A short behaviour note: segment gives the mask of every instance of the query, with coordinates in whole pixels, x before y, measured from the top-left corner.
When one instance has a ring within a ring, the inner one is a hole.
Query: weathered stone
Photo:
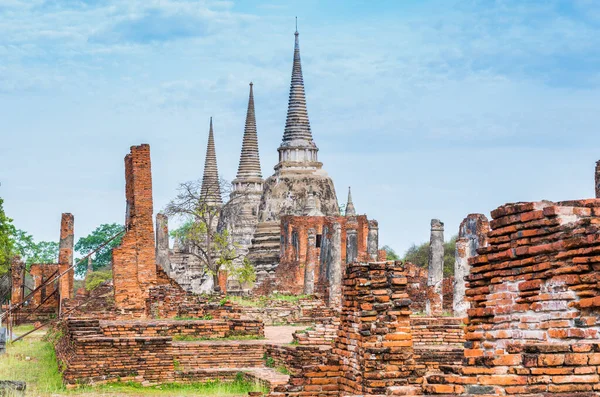
[[[371,261],[377,261],[379,256],[378,252],[379,246],[379,237],[378,232],[379,234],[378,222],[375,220],[369,220],[368,227],[368,232],[367,247],[369,259]]]
[[[331,256],[331,260],[329,276],[329,290],[328,303],[331,308],[341,308],[341,290],[342,278],[341,235],[341,227],[339,223],[334,223],[333,226],[331,246],[330,250]]]
[[[167,215],[159,212],[156,216],[156,259],[157,263],[166,273],[170,275],[171,271],[169,256],[169,238],[168,219]]]
[[[469,214],[462,222],[459,228],[458,238],[456,242],[455,262],[454,271],[454,281],[453,308],[455,316],[464,317],[467,315],[467,310],[469,307],[469,303],[465,301],[465,295],[466,285],[465,278],[470,272],[469,259],[477,255],[477,249],[487,246],[487,234],[489,231],[489,223],[486,217],[481,214]]]
[[[432,219],[431,224],[431,233],[429,249],[429,261],[427,289],[426,313],[429,315],[441,315],[443,311],[443,296],[442,292],[443,270],[444,244],[444,224],[437,219]]]
[[[258,223],[248,257],[256,267],[257,272],[265,271],[269,274],[273,274],[280,259],[279,223],[281,215],[303,215],[309,201],[315,199],[314,208],[325,216],[339,216],[339,207],[333,182],[322,169],[322,164],[318,160],[318,149],[313,139],[307,112],[298,41],[298,33],[296,32],[293,66],[287,117],[283,139],[279,149],[279,162],[275,167],[275,173],[266,180],[259,206]],[[256,285],[260,285],[264,281],[259,279]]]
[[[315,279],[315,269],[317,261],[316,234],[315,228],[310,228],[308,231],[308,238],[306,252],[305,277],[304,275],[304,291],[303,291],[305,295],[314,295]]]

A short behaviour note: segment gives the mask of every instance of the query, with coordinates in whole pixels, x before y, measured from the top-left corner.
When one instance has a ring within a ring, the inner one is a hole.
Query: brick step
[[[183,370],[229,368],[243,367],[248,368],[264,367],[264,344],[255,342],[246,341],[216,342],[209,341],[205,342],[177,342],[173,343],[174,359],[178,361]]]
[[[237,367],[231,368],[196,369],[192,370],[176,371],[176,380],[189,381],[201,381],[217,379],[223,381],[229,381],[233,380],[241,374],[247,379],[251,381],[257,381],[269,387],[271,391],[277,386],[287,384],[289,380],[289,375],[285,375],[278,372],[271,368],[259,368]]]

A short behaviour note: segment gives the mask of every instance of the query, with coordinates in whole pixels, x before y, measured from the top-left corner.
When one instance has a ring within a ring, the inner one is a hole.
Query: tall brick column
[[[308,238],[306,252],[306,259],[304,279],[304,289],[303,291],[305,295],[313,295],[315,291],[315,270],[317,258],[316,237],[316,231],[313,227],[308,230]]]
[[[599,160],[596,164],[595,175],[595,194],[596,198],[600,198],[600,162]]]
[[[72,269],[73,263],[74,233],[74,216],[69,213],[63,213],[61,219],[61,223],[59,247],[59,274],[63,275],[59,279],[59,294],[61,303],[66,299],[70,299],[73,297],[74,289],[74,269]]]
[[[459,229],[458,238],[456,242],[455,263],[454,269],[453,300],[453,308],[455,316],[465,317],[470,304],[465,301],[465,296],[466,284],[465,277],[469,275],[470,270],[469,259],[477,255],[478,248],[487,246],[487,234],[489,231],[489,220],[482,214],[469,214],[461,223]]]
[[[24,297],[23,293],[24,293],[23,287],[25,276],[25,263],[21,261],[20,256],[15,256],[11,262],[11,283],[12,287],[11,292],[11,305],[15,305],[21,303]]]
[[[144,309],[149,287],[157,283],[157,269],[155,251],[153,215],[152,182],[150,155],[150,147],[146,143],[138,146],[132,146],[130,154],[125,157],[126,197],[127,202],[126,219],[126,232],[122,240],[121,245],[113,250],[113,278],[115,290],[115,303],[118,308],[139,311]]]
[[[438,316],[443,314],[443,296],[442,292],[443,272],[444,242],[444,224],[437,219],[431,219],[431,231],[429,251],[429,262],[427,288],[426,313],[430,315]]]
[[[167,215],[160,213],[156,214],[156,261],[159,266],[168,274],[170,274],[169,249],[169,240],[168,217]]]
[[[412,337],[410,327],[410,300],[406,292],[407,279],[401,262],[386,262],[382,263],[351,263],[346,269],[343,288],[343,302],[340,327],[333,352],[339,356],[342,376],[340,380],[340,395],[362,394],[385,395],[392,391],[396,394],[421,394],[413,392],[419,387],[412,388],[410,384],[417,384],[423,381],[415,373]]]

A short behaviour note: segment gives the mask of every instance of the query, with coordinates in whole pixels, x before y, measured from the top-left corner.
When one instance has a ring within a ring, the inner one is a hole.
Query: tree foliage
[[[395,261],[401,260],[400,256],[396,253],[394,249],[387,245],[383,246],[382,249],[386,251],[386,260],[390,260]]]
[[[254,281],[253,268],[251,264],[244,261],[242,266],[235,266],[234,261],[239,258],[236,247],[231,240],[231,229],[240,215],[243,194],[239,194],[224,205],[215,205],[213,201],[215,196],[222,193],[227,194],[232,188],[224,179],[214,183],[214,186],[202,186],[202,180],[185,182],[180,185],[178,195],[167,206],[165,211],[168,215],[179,217],[184,221],[181,227],[175,230],[171,234],[186,251],[198,259],[202,267],[203,274],[212,276],[214,290],[219,292],[218,274],[221,269],[225,270],[234,277],[240,277],[245,281]]]
[[[15,251],[21,258],[25,262],[28,270],[34,263],[44,264],[49,263],[58,263],[59,243],[55,241],[45,241],[35,242],[33,236],[20,229],[16,229],[14,236],[14,241]]]
[[[0,198],[0,275],[6,273],[10,267],[10,263],[15,253],[14,248],[14,235],[16,231],[11,218],[7,217],[4,211],[3,206],[4,199]]]
[[[422,267],[427,268],[429,264],[429,241],[418,245],[413,244],[406,252],[403,259],[416,265]],[[444,275],[449,276],[454,274],[455,250],[457,236],[453,236],[450,240],[444,243]]]
[[[124,226],[116,223],[110,224],[102,224],[99,226],[87,236],[79,239],[74,248],[81,256],[85,256],[102,246],[106,241],[124,230]],[[109,268],[112,264],[112,249],[120,245],[123,236],[120,235],[98,251],[92,256],[92,266],[94,271],[101,269]],[[82,263],[79,263],[75,270],[77,275],[85,275],[87,268],[87,260]]]

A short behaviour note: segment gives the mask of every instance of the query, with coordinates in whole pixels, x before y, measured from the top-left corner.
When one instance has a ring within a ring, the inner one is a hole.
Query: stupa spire
[[[348,197],[346,206],[345,211],[345,216],[348,217],[355,217],[356,215],[356,211],[352,200],[351,191],[351,187],[349,187],[348,190]]]
[[[208,205],[222,205],[222,200],[219,181],[215,146],[212,117],[210,117],[210,123],[209,134],[205,162],[204,171],[201,189],[201,200]]]
[[[282,142],[279,148],[280,156],[280,162],[317,162],[317,153],[318,149],[313,140],[307,109],[299,46],[299,34],[296,29],[295,36],[295,42],[290,90],[286,123]]]
[[[262,180],[262,176],[260,162],[258,144],[255,112],[253,90],[253,83],[251,82],[245,126],[241,153],[238,170],[235,182],[243,182],[250,181],[254,182],[258,179]]]

